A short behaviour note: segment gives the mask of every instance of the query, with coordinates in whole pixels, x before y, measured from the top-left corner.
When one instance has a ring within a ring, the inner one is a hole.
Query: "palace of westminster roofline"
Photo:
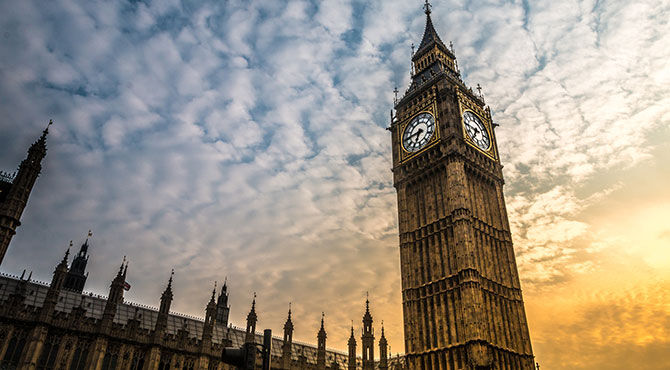
[[[190,359],[196,369],[204,367],[198,366],[197,357],[207,356],[209,364],[216,364],[222,348],[229,347],[238,348],[251,339],[258,344],[263,343],[263,334],[256,331],[255,295],[247,321],[247,330],[228,323],[228,288],[225,282],[216,299],[216,287],[212,292],[205,319],[168,311],[172,298],[172,275],[161,298],[161,309],[145,305],[123,301],[123,291],[126,286],[127,263],[122,265],[110,289],[110,297],[121,295],[115,307],[109,331],[104,329],[105,316],[109,309],[110,298],[82,290],[83,284],[76,284],[75,276],[87,277],[80,262],[88,260],[88,238],[68,268],[67,263],[69,250],[56,269],[51,283],[32,280],[32,273],[19,276],[0,273],[0,365],[12,365],[11,356],[15,355],[18,366],[28,347],[28,342],[24,343],[22,351],[17,351],[17,343],[7,343],[10,337],[17,338],[16,334],[25,328],[46,326],[49,334],[55,333],[59,336],[80,338],[74,342],[89,342],[99,336],[107,337],[108,343],[105,353],[122,352],[124,347],[137,349],[153,342],[159,344],[161,353],[181,354],[183,363],[187,364]],[[322,319],[319,337],[323,336],[323,354],[317,346],[292,340],[293,326],[289,307],[288,318],[284,330],[284,338],[273,336],[272,356],[273,368],[296,369],[346,369],[365,368],[361,357],[355,356],[352,363],[351,355],[336,350],[326,349],[324,323]],[[402,357],[390,358],[382,348],[383,355],[388,357],[373,362],[374,369],[403,368]],[[349,342],[350,352],[356,353],[353,325]],[[380,346],[387,346],[382,327]],[[69,369],[88,368],[92,366],[89,360],[83,368],[70,365]],[[369,311],[369,302],[366,301],[366,313],[364,319],[371,318]],[[155,333],[160,330],[164,338],[155,341]],[[213,367],[208,366],[203,368],[223,368],[227,366],[222,363]],[[161,312],[166,312],[163,325],[161,330]],[[46,358],[43,350],[38,359]],[[167,311],[161,310],[167,302]],[[286,355],[291,359],[285,362]],[[49,302],[50,296],[56,298]],[[49,335],[44,340],[49,341]]]
[[[0,273],[0,369],[68,369],[72,370],[95,369],[103,370],[120,369],[142,370],[185,369],[228,369],[232,367],[221,361],[222,350],[226,347],[240,348],[245,343],[263,344],[263,334],[256,332],[257,314],[255,308],[255,293],[245,330],[229,324],[228,286],[225,282],[217,296],[216,286],[206,307],[204,319],[170,312],[170,306],[173,300],[172,274],[160,298],[160,309],[123,301],[124,291],[130,288],[126,280],[128,265],[125,258],[111,284],[108,297],[83,292],[88,275],[86,268],[89,257],[89,239],[92,235],[89,230],[89,236],[69,263],[72,244],[54,270],[52,280],[49,284],[32,280],[32,273],[15,276]],[[389,359],[387,342],[382,328],[379,340],[379,361],[374,360],[374,335],[368,300],[363,321],[363,334],[361,338],[362,357],[357,356],[353,324],[348,342],[348,354],[327,349],[323,316],[317,338],[317,346],[293,341],[293,325],[290,306],[282,337],[272,337],[271,367],[281,369],[340,369],[387,370],[389,366],[403,368],[403,358]],[[46,154],[46,141],[49,131],[48,125],[40,137],[30,146],[27,157],[23,160],[15,174],[0,173],[0,265],[20,222],[20,218],[36,180],[42,170],[41,163]]]

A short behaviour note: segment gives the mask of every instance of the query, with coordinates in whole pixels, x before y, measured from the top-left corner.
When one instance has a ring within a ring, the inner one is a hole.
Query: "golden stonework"
[[[419,155],[432,147],[438,143],[440,138],[439,121],[437,111],[436,100],[432,99],[427,105],[414,114],[406,118],[400,125],[400,129],[397,131],[398,135],[398,142],[400,145],[400,163],[404,162]],[[405,148],[403,135],[408,125],[418,116],[425,113],[429,114],[434,118],[435,131],[427,143],[421,149],[414,152],[410,152]]]
[[[478,151],[495,161],[498,160],[497,146],[494,140],[492,120],[489,109],[484,109],[478,104],[473,101],[459,90],[458,93],[462,134],[465,141],[467,143]],[[476,116],[480,120],[483,125],[490,142],[487,149],[482,149],[469,135],[466,130],[465,118],[466,112],[470,112]]]

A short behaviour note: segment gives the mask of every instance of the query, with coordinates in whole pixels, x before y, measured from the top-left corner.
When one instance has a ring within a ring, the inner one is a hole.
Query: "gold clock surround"
[[[463,137],[466,143],[481,153],[493,160],[497,162],[498,158],[497,147],[493,133],[491,116],[489,111],[483,109],[477,104],[473,102],[459,90],[458,95],[460,114],[461,128]],[[490,139],[490,144],[488,149],[484,150],[479,147],[466,132],[464,118],[464,113],[469,111],[478,117],[482,123]]]
[[[400,148],[400,162],[403,162],[420,155],[438,143],[440,138],[439,120],[438,118],[435,99],[418,111],[407,118],[402,122],[398,131],[398,140]],[[409,123],[416,117],[423,113],[429,113],[433,118],[435,122],[435,131],[433,135],[426,145],[421,149],[415,152],[411,152],[407,151],[402,143],[402,136]]]

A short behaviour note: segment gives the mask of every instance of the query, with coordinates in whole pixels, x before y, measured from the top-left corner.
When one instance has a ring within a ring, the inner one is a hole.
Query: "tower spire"
[[[291,317],[291,302],[289,302],[288,315],[287,319],[284,325],[284,334],[282,346],[282,356],[281,360],[284,369],[289,369],[291,364],[292,344],[292,336],[294,328]]]
[[[73,241],[71,240],[64,256],[61,262],[62,265],[67,266],[67,262],[69,258],[70,250],[71,249],[73,245]]]
[[[373,323],[373,319],[369,309],[369,295],[366,291],[366,307],[362,322],[363,324],[363,331],[361,341],[363,353],[362,354],[363,370],[373,370],[375,366],[374,361],[374,334],[372,326]]]
[[[439,47],[445,51],[448,50],[440,38],[437,32],[434,27],[431,17],[432,10],[431,12],[432,5],[427,1],[424,6],[426,17],[426,24],[423,37],[421,42],[416,52],[413,56],[413,60],[421,56],[433,46],[437,44]]]
[[[216,304],[216,323],[224,327],[228,325],[228,321],[230,308],[228,304],[227,278],[227,277],[226,277]]]
[[[432,6],[428,0],[425,0],[424,8],[425,14],[429,16],[431,14],[431,10]]]
[[[388,344],[384,334],[384,324],[382,320],[381,325],[381,336],[379,341],[380,355],[380,360],[378,364],[378,370],[388,370]]]
[[[322,311],[321,322],[321,326],[319,331],[317,335],[317,369],[325,370],[326,365],[326,342],[327,336],[324,325],[325,315]]]
[[[2,263],[10,242],[20,224],[20,219],[24,210],[33,187],[42,169],[41,163],[46,154],[46,141],[49,127],[52,123],[51,119],[41,136],[29,147],[27,156],[21,163],[15,177],[10,177],[4,176],[0,178],[0,185],[2,185],[2,196],[0,196],[0,263]]]
[[[89,238],[93,237],[90,229],[84,242],[81,246],[79,252],[75,254],[72,262],[64,285],[64,289],[80,293],[83,291],[86,280],[87,280],[86,267],[88,259],[88,255],[87,255],[89,244]],[[71,240],[70,248],[72,248],[72,242]]]
[[[352,319],[351,326],[351,334],[348,340],[348,370],[356,370],[357,368],[356,353],[356,340],[354,336],[354,332],[353,321]]]
[[[245,342],[248,343],[255,343],[255,334],[257,319],[257,315],[255,310],[256,292],[254,292],[253,297],[252,306],[250,311],[247,317],[247,324]]]

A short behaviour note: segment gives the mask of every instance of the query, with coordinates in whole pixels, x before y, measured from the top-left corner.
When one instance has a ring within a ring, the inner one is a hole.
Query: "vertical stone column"
[[[107,348],[107,340],[103,338],[96,338],[92,344],[88,359],[86,368],[90,370],[101,370],[104,358]]]
[[[209,358],[207,355],[203,354],[197,359],[195,368],[201,370],[208,370],[209,362]]]
[[[483,322],[483,300],[479,273],[476,268],[476,252],[472,234],[472,212],[469,208],[468,199],[473,195],[469,193],[464,164],[462,161],[452,161],[447,166],[448,191],[451,196],[449,207],[454,225],[454,247],[457,254],[458,280],[461,297],[457,310],[461,316],[463,338],[467,345],[468,362],[474,366],[490,366],[492,361],[489,348],[483,341],[481,330],[481,326]]]
[[[148,352],[145,358],[144,365],[142,370],[157,370],[159,365],[160,359],[160,351],[159,347],[152,347]]]
[[[61,340],[59,348],[55,362],[55,370],[65,370],[69,369],[73,357],[74,349],[77,343],[77,338],[68,334],[63,340]]]
[[[42,326],[38,326],[31,330],[25,347],[22,354],[22,358],[20,362],[21,365],[21,369],[31,370],[36,368],[36,364],[43,347],[47,335],[48,329]]]
[[[8,325],[1,328],[0,329],[0,359],[4,358],[9,342],[12,337],[14,333],[14,328],[12,325]]]

